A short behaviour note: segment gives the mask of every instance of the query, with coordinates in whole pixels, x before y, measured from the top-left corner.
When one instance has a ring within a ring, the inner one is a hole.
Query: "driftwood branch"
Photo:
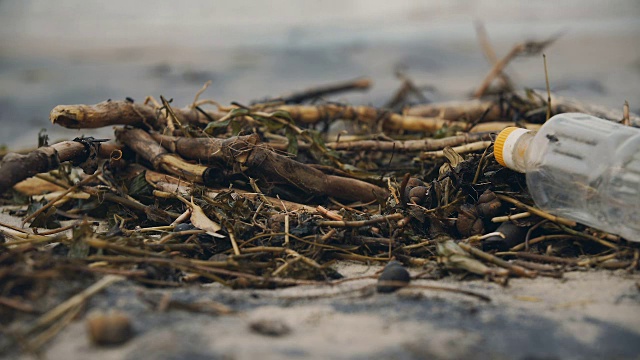
[[[464,127],[468,123],[462,122],[450,121],[440,117],[428,117],[408,115],[404,115],[380,110],[376,108],[367,106],[353,106],[333,104],[323,104],[325,105],[289,106],[280,106],[271,110],[287,111],[293,119],[298,122],[311,124],[320,122],[324,120],[330,120],[339,119],[357,121],[373,124],[377,122],[381,122],[384,129],[391,130],[403,130],[423,132],[434,132],[446,125]]]
[[[155,106],[135,103],[127,101],[106,101],[93,105],[58,105],[50,113],[51,122],[67,128],[77,129],[82,128],[97,128],[116,125],[127,125],[146,128],[163,129],[167,126],[168,119],[166,110],[159,111]],[[182,109],[172,108],[180,124],[190,124],[196,126],[204,126],[211,121],[223,117],[217,112],[202,112],[195,108],[188,107]]]
[[[266,101],[281,101],[287,104],[298,104],[305,101],[329,95],[355,90],[368,90],[373,82],[368,78],[360,78],[354,80],[338,82],[331,84],[323,85],[292,93],[268,100]]]
[[[165,192],[174,193],[178,193],[183,196],[189,196],[192,192],[192,187],[176,178],[172,176],[149,170],[145,171],[145,179],[157,189]],[[265,196],[265,198],[273,207],[281,210],[294,211],[305,211],[309,213],[316,213],[315,207],[297,203],[272,197]],[[245,191],[240,189],[233,189],[234,192],[252,200],[257,200],[261,194]],[[214,198],[219,194],[223,192],[228,192],[229,188],[217,189],[211,188],[203,194],[210,198]]]
[[[146,131],[139,129],[134,129],[118,128],[115,132],[117,139],[150,163],[156,170],[162,170],[185,179],[199,183],[205,183],[205,174],[208,168],[201,165],[188,163],[178,156],[166,150],[151,137]]]
[[[97,164],[95,161],[97,157],[108,158],[114,150],[118,150],[116,144],[93,142],[88,138],[84,140],[80,139],[76,141],[65,141],[49,146],[36,149],[24,155],[13,153],[6,154],[0,163],[0,195],[19,182],[40,173],[46,172],[57,169],[61,163],[70,161],[77,166],[81,166],[86,173],[91,174],[96,170]]]
[[[118,129],[116,132],[118,139],[149,161],[157,169],[163,169],[169,173],[202,183],[207,167],[187,163],[178,156],[167,151],[160,144],[176,152],[181,156],[189,159],[203,161],[214,158],[237,172],[241,172],[249,176],[262,179],[268,183],[292,186],[311,195],[320,196],[327,196],[350,201],[372,201],[386,198],[388,194],[387,190],[375,185],[356,179],[326,174],[321,171],[277,153],[257,143],[256,135],[249,136],[250,141],[237,137],[226,139],[226,146],[222,146],[220,140],[208,139],[214,145],[202,146],[202,140],[189,138],[181,139],[170,136],[155,134],[155,139],[143,130],[137,129]],[[211,154],[211,149],[218,149],[215,154]]]
[[[491,140],[493,133],[489,132],[484,132],[480,133],[468,133],[439,139],[427,138],[419,140],[406,140],[402,141],[398,140],[393,141],[377,140],[360,140],[333,142],[327,143],[324,145],[330,149],[340,151],[365,151],[388,152],[405,153],[412,152],[441,150],[448,146],[453,147],[473,142],[485,140]],[[277,150],[287,151],[288,143],[269,143],[270,146]],[[299,144],[299,149],[306,149],[310,147],[310,144]]]
[[[296,122],[309,124],[340,119],[365,122],[373,124],[380,121],[385,129],[394,130],[404,130],[426,132],[434,132],[446,125],[463,127],[467,124],[463,122],[454,122],[438,117],[425,118],[420,116],[404,115],[379,110],[373,107],[363,106],[352,106],[333,104],[323,105],[287,105],[272,107],[262,110],[273,111],[287,111]],[[137,104],[124,101],[108,101],[93,105],[58,105],[50,112],[50,119],[53,123],[69,128],[96,128],[117,125],[128,125],[136,127],[159,130],[164,129],[168,123],[166,111],[158,111],[152,105]],[[181,124],[187,124],[202,127],[214,120],[221,119],[226,113],[209,112],[202,112],[195,108],[172,109]]]
[[[509,110],[502,109],[498,98],[490,100],[480,100],[476,99],[464,101],[455,101],[413,106],[405,111],[409,115],[423,117],[438,117],[449,120],[472,119],[480,118],[485,113],[483,121],[487,122],[496,121],[503,121],[506,119],[510,119],[513,114],[513,109]],[[571,112],[579,112],[589,114],[597,117],[614,121],[621,121],[624,117],[622,109],[618,110],[600,106],[583,103],[575,99],[554,95],[552,93],[551,102],[551,108],[552,114]],[[526,100],[530,108],[538,108],[546,110],[546,100],[547,96],[546,92],[531,90],[529,96],[523,92],[517,92],[513,94],[518,97]],[[640,126],[640,116],[636,114],[630,113],[629,119],[632,126]]]

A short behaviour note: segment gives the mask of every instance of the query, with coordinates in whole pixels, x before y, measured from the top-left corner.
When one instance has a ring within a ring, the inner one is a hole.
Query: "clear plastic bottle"
[[[496,139],[494,153],[497,161],[504,166],[526,174],[526,180],[530,194],[538,207],[552,214],[570,219],[621,236],[630,241],[640,242],[640,129],[626,126],[581,113],[564,113],[552,117],[537,132],[513,127],[503,130]]]

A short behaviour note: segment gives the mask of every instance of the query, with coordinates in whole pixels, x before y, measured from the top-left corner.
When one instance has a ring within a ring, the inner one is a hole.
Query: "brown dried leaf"
[[[190,205],[192,209],[191,215],[190,219],[192,224],[198,228],[206,231],[209,235],[220,238],[226,237],[217,232],[223,228],[217,223],[208,218],[200,206],[196,205],[192,200]]]

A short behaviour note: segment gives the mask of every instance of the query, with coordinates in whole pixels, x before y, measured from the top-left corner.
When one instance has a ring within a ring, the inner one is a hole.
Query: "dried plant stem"
[[[57,201],[61,199],[71,192],[76,190],[80,187],[92,181],[99,175],[103,172],[99,171],[89,176],[69,188],[63,192],[57,197],[30,215],[23,219],[22,223],[23,225],[27,222],[39,215],[54,205]]]
[[[542,217],[556,223],[564,225],[569,227],[573,227],[578,224],[574,221],[570,220],[553,215],[547,213],[539,209],[532,206],[527,205],[517,200],[502,194],[496,194],[499,199],[511,203],[517,207],[527,211],[532,214]]]
[[[297,92],[280,96],[276,98],[267,100],[268,101],[280,101],[289,104],[296,104],[324,96],[355,90],[368,90],[373,82],[367,78],[360,78],[353,80],[346,81],[320,86],[318,86]]]
[[[558,240],[571,239],[576,237],[572,235],[561,234],[557,234],[559,235],[546,235],[535,238],[528,241],[528,244],[531,245],[544,241],[549,240]],[[525,247],[527,243],[523,242],[523,243],[517,245],[511,248],[510,251],[520,251],[525,248]]]
[[[439,150],[448,146],[452,147],[472,142],[486,140],[491,140],[491,132],[478,132],[476,133],[469,133],[438,139],[427,138],[419,140],[390,141],[386,140],[360,140],[332,142],[326,143],[326,147],[333,150],[346,151],[373,151],[402,153]],[[285,143],[269,143],[269,145],[275,149],[285,151],[288,145]],[[299,149],[305,149],[310,148],[310,144],[299,144]]]
[[[374,218],[368,220],[350,221],[322,221],[318,222],[319,226],[346,227],[359,227],[366,226],[388,221],[404,219],[404,215],[400,213],[396,213],[390,215],[382,216]]]
[[[527,211],[528,212],[524,212],[516,214],[503,216],[498,216],[491,219],[492,222],[495,223],[507,222],[508,221],[526,218],[531,216],[531,213]]]
[[[543,262],[563,264],[564,265],[576,265],[579,261],[576,259],[559,257],[541,254],[536,254],[527,252],[513,251],[507,252],[502,252],[494,254],[497,256],[514,256],[525,259]]]
[[[498,74],[502,73],[504,69],[510,61],[522,53],[526,49],[525,44],[516,44],[504,57],[494,64],[489,72],[486,76],[481,84],[478,88],[473,95],[474,98],[478,98],[482,97],[490,85],[493,80]]]
[[[316,206],[316,211],[322,216],[330,220],[338,221],[342,221],[343,219],[344,218],[340,215],[323,207],[324,206]]]
[[[114,275],[106,275],[95,283],[84,290],[58,305],[37,319],[25,332],[26,335],[32,333],[38,329],[48,325],[72,309],[80,305],[94,295],[116,282],[121,281],[125,278]]]
[[[483,150],[490,146],[493,143],[490,141],[481,141],[454,147],[453,146],[452,150],[459,154]],[[420,156],[421,160],[436,158],[445,156],[444,150],[440,150],[439,151],[423,152]]]
[[[519,276],[533,278],[537,276],[537,272],[528,270],[520,266],[512,264],[493,255],[487,253],[481,250],[461,242],[457,244],[461,247],[461,248],[475,256],[489,262],[508,270],[513,274]]]

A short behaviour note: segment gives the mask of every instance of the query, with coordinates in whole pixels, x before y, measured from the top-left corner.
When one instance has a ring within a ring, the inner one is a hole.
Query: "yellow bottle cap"
[[[506,167],[507,165],[504,160],[504,147],[507,139],[510,134],[514,131],[520,129],[517,127],[507,127],[500,132],[497,137],[494,144],[494,154],[495,158],[499,164]]]

